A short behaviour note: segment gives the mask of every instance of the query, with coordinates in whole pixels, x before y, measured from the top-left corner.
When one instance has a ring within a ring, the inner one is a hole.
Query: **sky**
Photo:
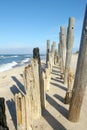
[[[0,0],[0,54],[4,53],[11,54],[24,54],[28,53],[28,54],[32,53],[33,48],[38,47],[39,47],[40,51],[40,53],[45,53],[46,49],[46,41],[49,39],[52,45],[53,41],[56,41],[58,47],[59,40],[59,36],[60,26],[65,26],[67,31],[69,17],[75,17],[74,40],[73,51],[75,51],[79,50],[80,41],[81,37],[82,27],[85,10],[87,0]]]

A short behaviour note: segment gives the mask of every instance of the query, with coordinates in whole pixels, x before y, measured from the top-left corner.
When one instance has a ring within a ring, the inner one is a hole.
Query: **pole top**
[[[66,34],[66,30],[65,26],[60,26],[60,33],[62,34]]]
[[[75,18],[73,17],[69,17],[69,27],[70,27],[74,28],[75,20]]]

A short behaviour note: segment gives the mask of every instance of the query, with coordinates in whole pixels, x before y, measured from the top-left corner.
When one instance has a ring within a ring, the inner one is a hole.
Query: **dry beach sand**
[[[53,68],[51,75],[50,87],[50,91],[46,93],[46,104],[47,104],[46,108],[43,112],[43,117],[35,121],[34,122],[34,130],[87,130],[87,117],[86,119],[87,113],[87,99],[86,94],[87,96],[87,91],[86,89],[85,95],[82,106],[80,117],[80,119],[78,123],[73,123],[69,121],[68,121],[67,117],[69,108],[69,105],[65,105],[64,103],[64,99],[66,91],[66,86],[63,85],[63,82],[61,78],[60,80],[61,75],[59,66],[57,65],[56,64]],[[17,126],[16,121],[16,113],[15,108],[14,95],[19,92],[23,93],[24,92],[24,88],[23,77],[24,65],[23,67],[19,67],[3,72],[0,73],[0,97],[4,97],[6,101],[6,110],[7,122],[9,129],[10,130],[16,130]],[[75,72],[76,65],[78,54],[74,54],[72,57],[71,66],[73,70],[74,74]]]

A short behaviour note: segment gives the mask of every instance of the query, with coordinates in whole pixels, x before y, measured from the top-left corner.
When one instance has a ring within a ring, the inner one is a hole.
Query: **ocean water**
[[[13,68],[18,66],[22,66],[29,63],[32,57],[32,54],[0,54],[0,72],[2,72]],[[42,58],[40,59],[45,59],[45,55],[43,54],[42,53],[40,57]]]

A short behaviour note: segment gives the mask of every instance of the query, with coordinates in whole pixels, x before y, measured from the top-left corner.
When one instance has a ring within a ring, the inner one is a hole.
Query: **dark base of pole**
[[[72,95],[72,91],[67,91],[66,94],[64,102],[66,104],[70,104],[71,99]]]
[[[9,128],[8,127],[4,127],[0,126],[0,130],[9,130]]]

